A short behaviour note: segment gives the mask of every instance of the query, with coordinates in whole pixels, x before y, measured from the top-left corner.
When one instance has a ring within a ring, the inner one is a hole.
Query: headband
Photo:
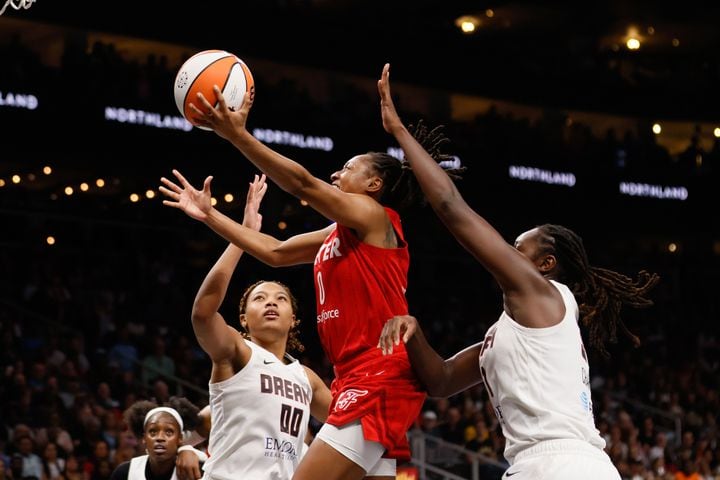
[[[145,426],[149,420],[154,414],[163,412],[169,414],[174,417],[179,425],[181,432],[184,428],[184,424],[182,419],[178,411],[172,408],[168,407],[157,407],[152,409],[146,414],[143,426]]]

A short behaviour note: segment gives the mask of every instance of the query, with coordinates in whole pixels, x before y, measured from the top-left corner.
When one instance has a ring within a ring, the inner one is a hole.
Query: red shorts
[[[407,355],[403,348],[387,356],[373,352],[355,359],[348,365],[335,369],[336,377],[331,386],[331,390],[333,398],[327,423],[337,426],[341,426],[360,418],[365,439],[381,443],[387,450],[384,457],[405,460],[410,460],[410,450],[406,434],[420,413],[426,394],[412,371]]]

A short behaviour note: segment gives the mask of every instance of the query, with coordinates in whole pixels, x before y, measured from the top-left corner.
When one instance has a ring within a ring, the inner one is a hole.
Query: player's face
[[[515,248],[526,256],[536,264],[540,256],[539,242],[540,232],[536,227],[519,235],[515,241],[514,246]]]
[[[342,169],[336,172],[331,175],[331,184],[344,192],[365,194],[369,185],[370,180],[375,175],[372,168],[370,155],[359,155],[352,158],[346,162]]]
[[[162,412],[158,412],[150,418],[146,424],[143,439],[150,457],[162,461],[175,461],[182,433],[176,420],[169,414]]]
[[[277,327],[286,335],[292,327],[295,317],[292,306],[291,298],[287,291],[282,286],[272,282],[264,282],[255,287],[249,295],[247,300],[244,319],[247,324],[247,328],[251,335],[269,327]]]

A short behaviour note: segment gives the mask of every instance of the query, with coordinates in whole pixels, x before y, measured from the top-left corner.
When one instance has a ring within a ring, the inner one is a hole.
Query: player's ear
[[[538,269],[543,273],[548,273],[554,270],[557,266],[557,258],[552,254],[546,254],[541,260],[538,265]]]
[[[383,179],[378,175],[374,175],[368,179],[367,191],[371,193],[377,192],[381,190],[383,186]]]

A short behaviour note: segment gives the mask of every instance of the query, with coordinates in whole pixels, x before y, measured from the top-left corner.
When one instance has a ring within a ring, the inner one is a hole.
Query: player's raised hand
[[[212,106],[202,93],[198,92],[197,96],[197,100],[205,110],[205,112],[192,103],[188,105],[193,114],[193,119],[198,125],[210,128],[216,132],[219,136],[228,140],[232,140],[232,136],[240,134],[245,131],[247,118],[254,99],[254,86],[250,91],[245,93],[241,107],[236,111],[228,107],[225,99],[219,87],[215,84],[213,88],[218,100],[217,106]]]
[[[179,480],[200,480],[202,476],[199,459],[196,453],[192,450],[177,451],[176,466],[176,475]]]
[[[247,196],[244,212],[243,226],[258,231],[261,229],[262,220],[262,216],[259,212],[259,208],[262,200],[267,190],[266,176],[263,173],[261,176],[255,175],[253,180],[250,184]]]
[[[382,350],[383,355],[393,354],[393,346],[399,345],[401,338],[404,344],[413,336],[417,329],[417,322],[416,318],[410,315],[402,315],[394,317],[386,322],[383,328],[377,347]]]
[[[391,134],[395,133],[397,129],[405,128],[395,108],[391,95],[389,79],[390,64],[386,63],[382,72],[381,77],[378,81],[378,89],[380,96],[381,115],[384,129]]]
[[[164,205],[180,209],[192,218],[203,221],[207,218],[207,214],[212,209],[210,185],[213,177],[209,176],[205,179],[202,190],[195,189],[178,170],[173,170],[172,172],[179,182],[180,186],[165,177],[161,177],[161,181],[164,185],[159,187],[160,192],[164,194],[169,199],[163,201]]]

